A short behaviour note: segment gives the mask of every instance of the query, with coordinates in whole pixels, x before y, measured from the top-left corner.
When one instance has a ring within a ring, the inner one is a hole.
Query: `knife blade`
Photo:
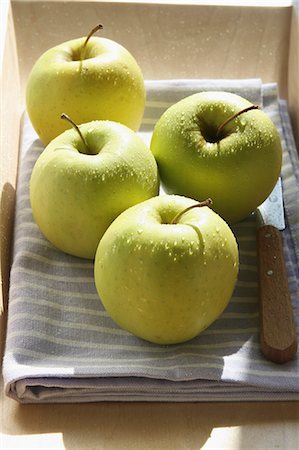
[[[297,351],[297,340],[294,316],[288,284],[288,280],[284,257],[282,239],[280,231],[285,228],[283,197],[281,180],[280,178],[269,197],[258,208],[256,214],[258,219],[257,238],[257,250],[259,282],[260,320],[260,348],[265,357],[269,360],[276,363],[284,363],[293,359]]]

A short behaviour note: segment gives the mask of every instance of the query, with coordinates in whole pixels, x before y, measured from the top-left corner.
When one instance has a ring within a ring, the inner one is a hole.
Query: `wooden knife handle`
[[[277,363],[284,363],[294,358],[297,350],[297,340],[295,322],[288,285],[288,281],[284,258],[282,242],[282,238],[279,230],[271,225],[265,225],[257,229],[257,243],[260,301],[260,318],[261,322],[260,339],[261,350],[265,357],[270,360]]]

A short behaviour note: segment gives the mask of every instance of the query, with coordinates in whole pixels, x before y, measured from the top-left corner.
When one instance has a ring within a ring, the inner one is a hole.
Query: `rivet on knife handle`
[[[260,341],[261,350],[266,358],[277,363],[284,363],[294,358],[297,350],[297,338],[293,311],[288,286],[288,281],[283,252],[282,239],[279,230],[273,226],[269,225],[264,225],[257,229],[258,266],[259,274],[260,306],[260,318],[261,322]]]

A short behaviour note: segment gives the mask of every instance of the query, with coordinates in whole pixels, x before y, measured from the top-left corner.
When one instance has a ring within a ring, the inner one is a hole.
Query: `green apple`
[[[113,220],[125,209],[158,194],[159,182],[156,163],[149,149],[138,135],[126,126],[110,121],[95,121],[80,125],[80,133],[73,129],[65,131],[48,145],[38,158],[33,169],[30,182],[30,200],[34,218],[41,231],[50,242],[59,249],[67,253],[84,258],[93,258],[100,238]]]
[[[279,134],[273,123],[265,113],[240,96],[225,92],[202,92],[187,97],[173,105],[160,117],[154,129],[150,146],[158,164],[162,184],[166,192],[182,195],[200,200],[209,197],[213,198],[213,209],[230,224],[244,219],[260,205],[271,192],[280,174],[282,159],[282,150]]]
[[[65,112],[78,124],[86,123],[95,120],[109,120],[119,122],[137,131],[141,122],[145,104],[145,92],[143,75],[139,66],[133,56],[122,46],[111,40],[98,37],[90,37],[71,40],[48,50],[36,61],[29,76],[26,92],[26,104],[28,113],[33,126],[41,140],[46,145],[70,126],[60,120],[61,113]]]
[[[94,268],[96,287],[102,302],[110,316],[119,326],[137,336],[153,343],[164,344],[180,343],[195,337],[212,323],[226,308],[234,289],[238,272],[238,248],[234,235],[225,221],[211,209],[190,198],[174,195],[160,195],[132,207],[120,214],[105,232],[99,244],[96,254]]]

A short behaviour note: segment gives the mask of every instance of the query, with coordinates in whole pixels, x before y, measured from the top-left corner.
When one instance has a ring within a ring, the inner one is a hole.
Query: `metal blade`
[[[260,222],[260,226],[265,225],[272,225],[282,231],[285,227],[284,210],[281,178],[279,178],[272,192],[266,200],[258,207],[257,212],[257,216]]]

